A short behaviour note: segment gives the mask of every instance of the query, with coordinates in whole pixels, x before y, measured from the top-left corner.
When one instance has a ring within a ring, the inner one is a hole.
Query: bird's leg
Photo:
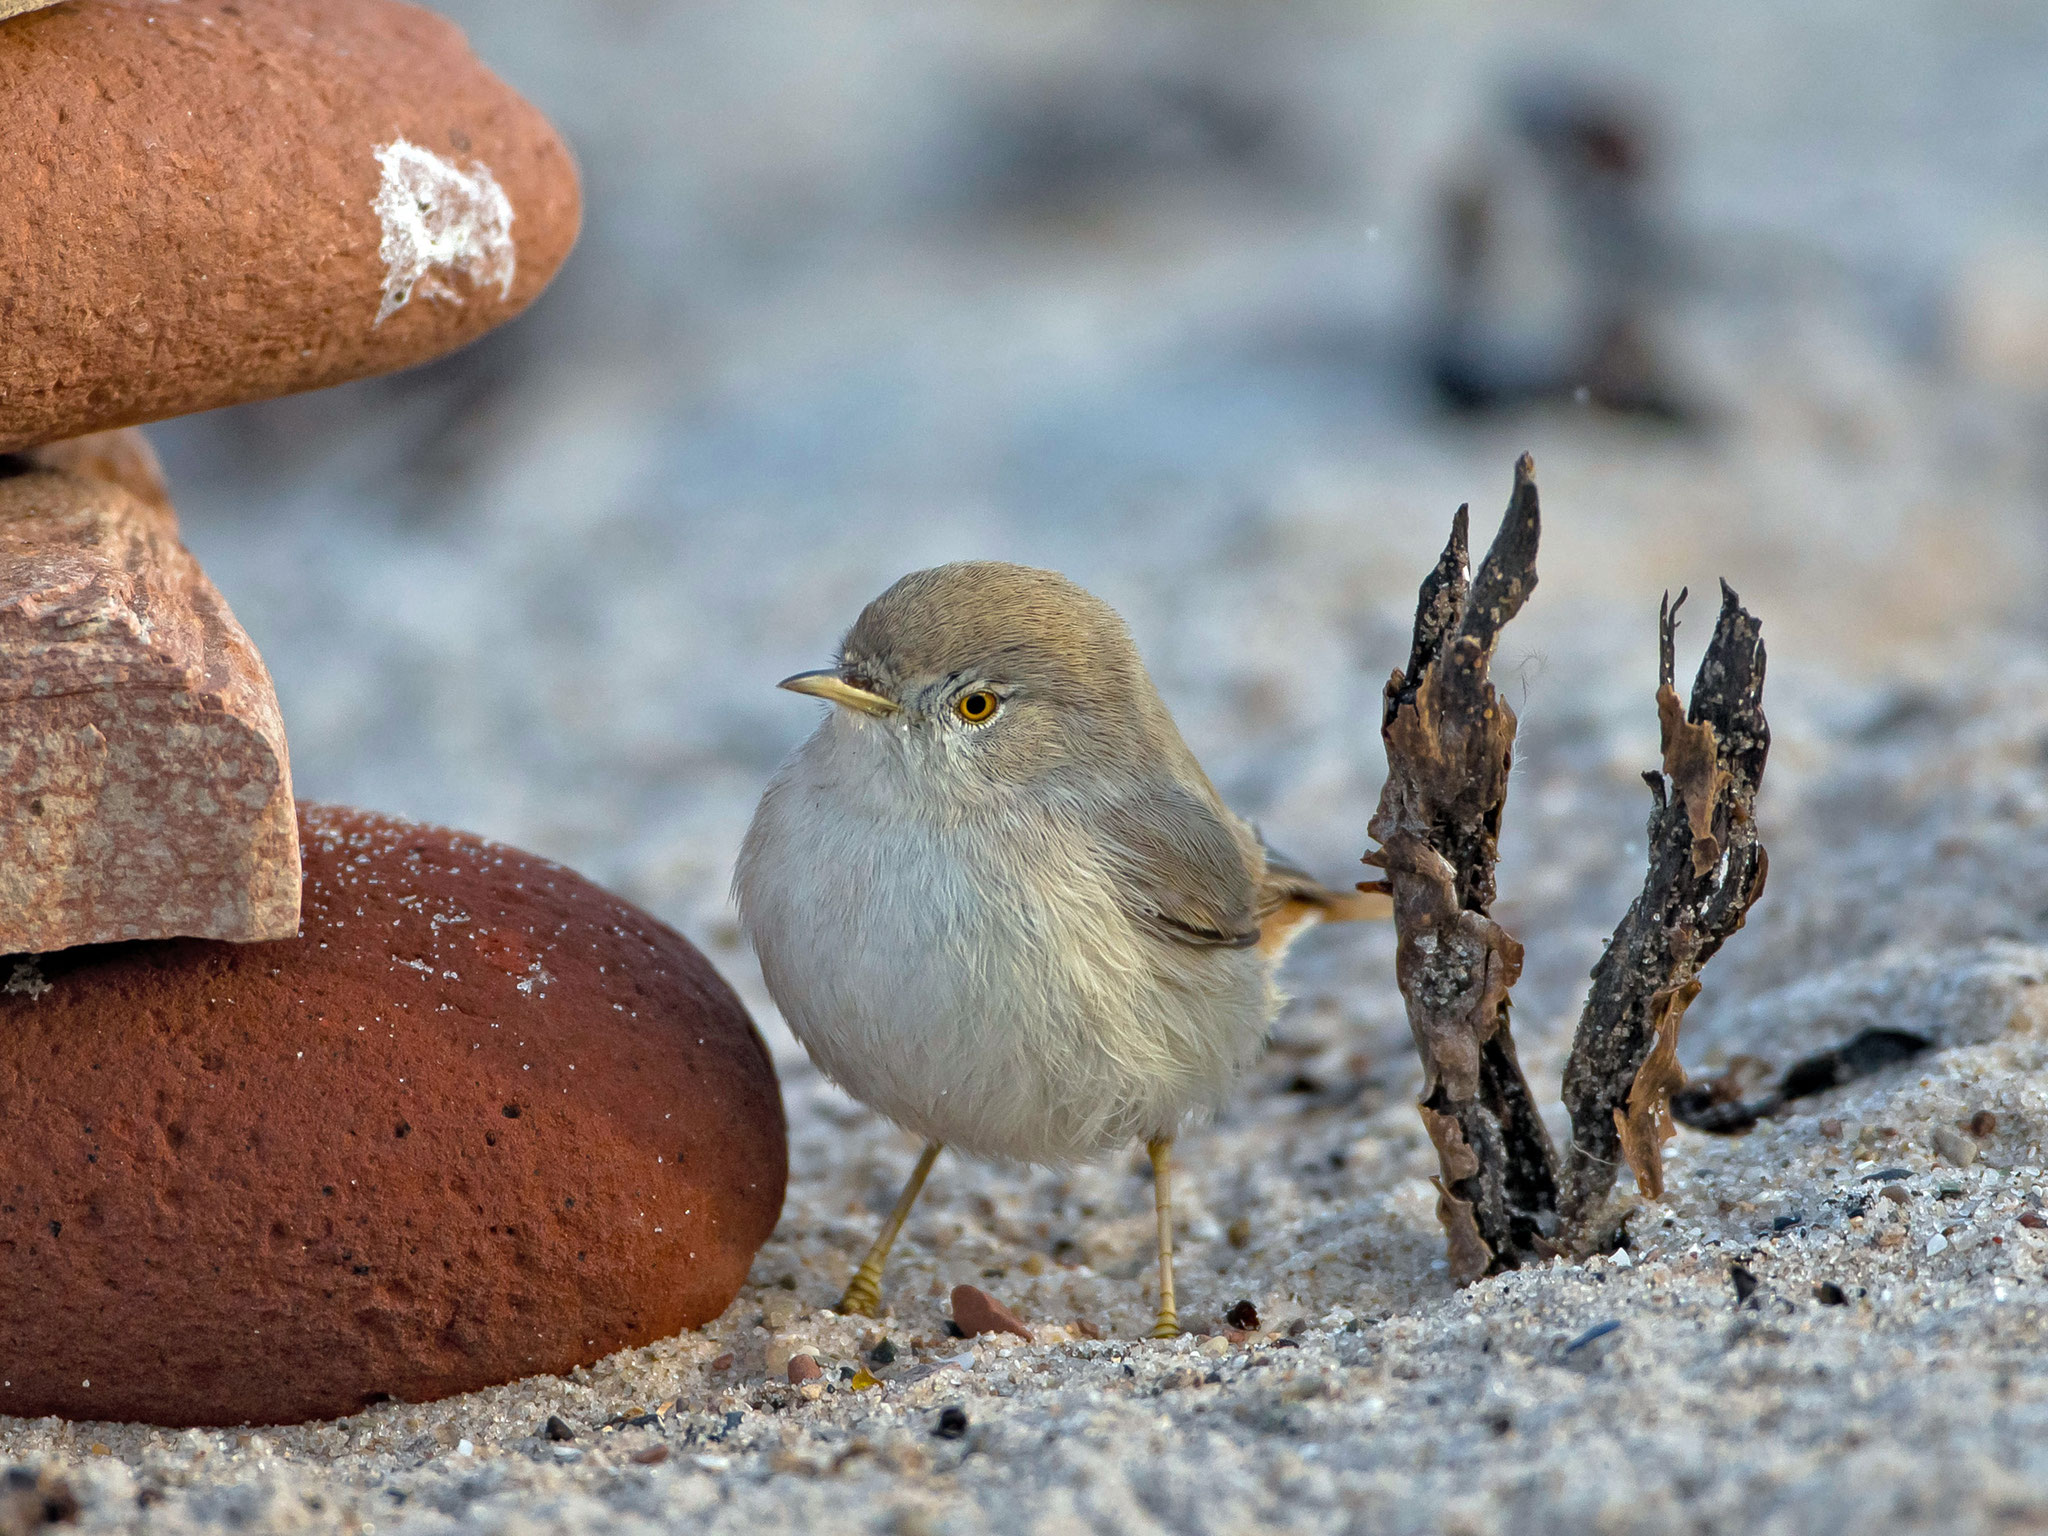
[[[875,1317],[880,1305],[880,1282],[887,1257],[909,1214],[942,1147],[936,1140],[927,1143],[892,1212],[849,1284],[836,1309],[842,1314]]]
[[[1170,1160],[1172,1137],[1150,1140],[1147,1145],[1154,1172],[1158,1239],[1159,1281],[1159,1304],[1156,1322],[1151,1337],[1161,1339],[1178,1337],[1181,1331],[1178,1324],[1172,1263],[1172,1223],[1170,1185]]]

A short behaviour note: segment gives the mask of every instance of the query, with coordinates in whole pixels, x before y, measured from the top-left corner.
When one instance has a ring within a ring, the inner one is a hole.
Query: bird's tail
[[[1364,889],[1342,892],[1331,889],[1269,850],[1262,888],[1259,950],[1277,957],[1306,929],[1318,922],[1344,922],[1387,919],[1392,914],[1391,897],[1379,889]]]

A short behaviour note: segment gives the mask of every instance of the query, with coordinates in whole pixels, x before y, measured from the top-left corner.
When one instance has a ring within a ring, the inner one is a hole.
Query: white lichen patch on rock
[[[448,280],[458,274],[475,287],[496,286],[501,299],[509,296],[516,269],[516,248],[510,231],[515,215],[510,201],[486,165],[474,161],[468,170],[401,137],[373,151],[383,173],[374,206],[383,229],[379,253],[387,269],[375,325],[379,325],[417,296],[461,304],[463,296]]]

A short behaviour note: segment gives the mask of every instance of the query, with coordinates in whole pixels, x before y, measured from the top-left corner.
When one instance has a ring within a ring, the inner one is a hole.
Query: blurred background
[[[772,684],[825,659],[861,604],[906,570],[956,557],[996,557],[1061,568],[1123,609],[1198,755],[1274,843],[1335,881],[1354,871],[1381,776],[1378,691],[1404,653],[1415,588],[1463,500],[1489,538],[1520,450],[1535,452],[1546,517],[1541,587],[1496,668],[1524,722],[1502,877],[1503,913],[1531,942],[1522,1004],[1542,1060],[1576,1009],[1585,971],[1640,878],[1659,594],[1692,587],[1679,665],[1689,677],[1725,576],[1765,621],[1778,747],[1764,793],[1780,903],[1834,880],[1811,806],[1849,744],[1918,719],[1958,674],[2040,689],[2048,411],[2048,9],[2026,0],[1567,3],[751,0],[747,5],[604,0],[540,7],[443,0],[482,56],[562,126],[586,176],[583,243],[530,314],[465,353],[407,375],[156,427],[190,540],[275,673],[300,793],[463,826],[561,859],[684,928],[768,1014],[725,898],[733,856],[759,788],[818,712]],[[1387,938],[1330,933],[1305,957],[1294,1028],[1400,1046]],[[1749,938],[1740,992],[1785,979],[1799,954]]]

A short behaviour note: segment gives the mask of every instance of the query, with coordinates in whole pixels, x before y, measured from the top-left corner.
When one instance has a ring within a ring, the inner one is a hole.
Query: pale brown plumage
[[[1314,920],[1385,915],[1385,897],[1334,893],[1267,851],[1254,829],[1227,808],[1181,737],[1116,612],[1055,572],[975,561],[908,575],[867,606],[847,634],[837,666],[784,682],[838,706],[767,789],[744,846],[735,887],[771,993],[817,1064],[856,1097],[927,1139],[927,1154],[843,1302],[848,1310],[873,1312],[884,1258],[939,1145],[1016,1161],[1059,1164],[1100,1157],[1137,1138],[1150,1146],[1159,1182],[1162,1333],[1174,1332],[1166,1148],[1187,1117],[1215,1104],[1258,1052],[1279,999],[1272,972],[1288,941]]]

